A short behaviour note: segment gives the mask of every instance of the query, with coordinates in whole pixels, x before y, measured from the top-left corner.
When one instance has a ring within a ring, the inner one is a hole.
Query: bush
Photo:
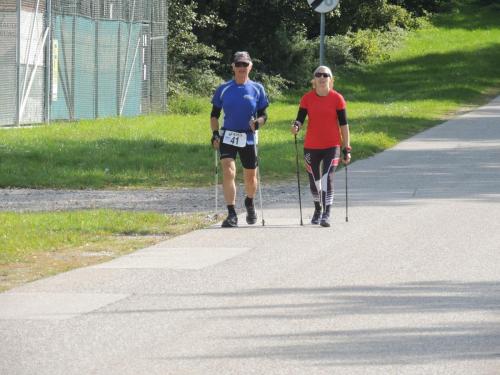
[[[410,12],[416,15],[421,16],[429,13],[438,12],[449,12],[455,10],[458,6],[460,2],[459,0],[389,0],[389,2],[399,5],[405,8]],[[493,2],[498,0],[478,0],[481,1],[489,1]]]
[[[186,94],[178,94],[173,96],[169,97],[167,108],[169,108],[167,112],[172,114],[189,115],[195,115],[201,113],[206,110],[207,102],[207,97],[202,98]]]
[[[191,69],[185,76],[185,82],[189,89],[189,92],[196,96],[211,96],[217,87],[222,83],[223,83],[223,79],[215,74],[212,70],[207,70],[203,71],[200,69]]]
[[[294,82],[288,80],[284,78],[279,74],[275,75],[270,75],[263,73],[260,74],[256,74],[256,79],[258,78],[265,88],[268,97],[270,101],[281,99],[283,96],[283,91],[288,89]]]
[[[356,62],[352,52],[352,44],[349,37],[345,35],[339,35],[335,36],[325,36],[325,65],[329,66],[333,70],[334,70],[341,66],[350,64]],[[319,38],[317,44],[317,49],[319,52]]]
[[[324,64],[328,66],[334,71],[351,64],[368,63],[386,59],[389,57],[389,53],[401,43],[407,32],[399,27],[394,27],[388,30],[360,30],[356,32],[350,32],[346,35],[325,36]],[[312,73],[319,64],[319,53],[320,39],[309,40],[301,34],[294,36],[288,53],[284,55],[282,63],[283,71],[278,75],[266,77],[263,73],[259,76],[274,97],[279,97],[280,91],[287,86],[299,89],[310,87],[310,82],[312,78]],[[416,19],[420,24],[422,19]],[[282,78],[287,82],[280,82]],[[276,86],[277,91],[273,92]]]
[[[406,34],[405,30],[397,27],[387,31],[373,30],[360,30],[355,33],[348,33],[347,38],[348,36],[351,46],[351,52],[354,60],[359,63],[370,63],[387,59],[389,56],[389,52],[397,47],[401,42]]]
[[[500,9],[500,3],[497,1],[499,0],[477,0],[479,5],[482,6],[487,6],[492,8]]]
[[[414,29],[418,26],[413,15],[404,8],[398,5],[389,4],[384,0],[377,1],[361,4],[358,13],[358,18],[363,21],[363,25],[362,29],[377,29],[390,30],[396,27],[407,29]]]
[[[281,30],[275,35],[280,41],[280,49],[271,56],[266,56],[269,65],[263,64],[258,61],[254,61],[254,71],[256,79],[262,81],[271,98],[279,98],[282,90],[289,87],[303,87],[303,81],[310,78],[311,73],[316,66],[316,53],[312,45],[311,41],[306,38],[304,33],[300,32],[293,35],[289,34],[286,30]],[[278,68],[271,69],[270,66],[277,66]]]

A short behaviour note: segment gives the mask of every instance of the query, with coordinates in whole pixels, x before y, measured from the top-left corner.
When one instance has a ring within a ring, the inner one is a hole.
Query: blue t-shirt
[[[243,132],[247,132],[247,144],[253,144],[253,134],[249,125],[251,117],[257,117],[257,111],[265,109],[269,104],[264,88],[261,84],[250,80],[243,84],[237,84],[234,79],[219,86],[213,94],[212,103],[215,107],[223,109],[224,115],[223,124],[222,129]]]

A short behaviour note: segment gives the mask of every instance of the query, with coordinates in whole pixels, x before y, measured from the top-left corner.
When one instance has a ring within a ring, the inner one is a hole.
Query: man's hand
[[[253,117],[252,117],[250,121],[249,125],[251,129],[254,133],[259,129],[260,125],[259,121]]]
[[[213,133],[211,140],[212,147],[213,147],[216,149],[218,149],[220,144],[220,135],[218,130],[214,130]]]

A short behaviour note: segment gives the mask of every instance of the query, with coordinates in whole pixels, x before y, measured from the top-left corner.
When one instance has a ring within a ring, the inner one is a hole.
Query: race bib
[[[223,143],[237,147],[246,147],[247,137],[246,133],[232,132],[234,131],[225,130],[224,132]]]

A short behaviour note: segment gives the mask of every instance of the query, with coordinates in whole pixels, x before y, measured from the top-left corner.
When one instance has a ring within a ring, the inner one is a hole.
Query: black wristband
[[[260,125],[258,120],[255,120],[254,123],[254,129],[257,130],[258,130]]]

